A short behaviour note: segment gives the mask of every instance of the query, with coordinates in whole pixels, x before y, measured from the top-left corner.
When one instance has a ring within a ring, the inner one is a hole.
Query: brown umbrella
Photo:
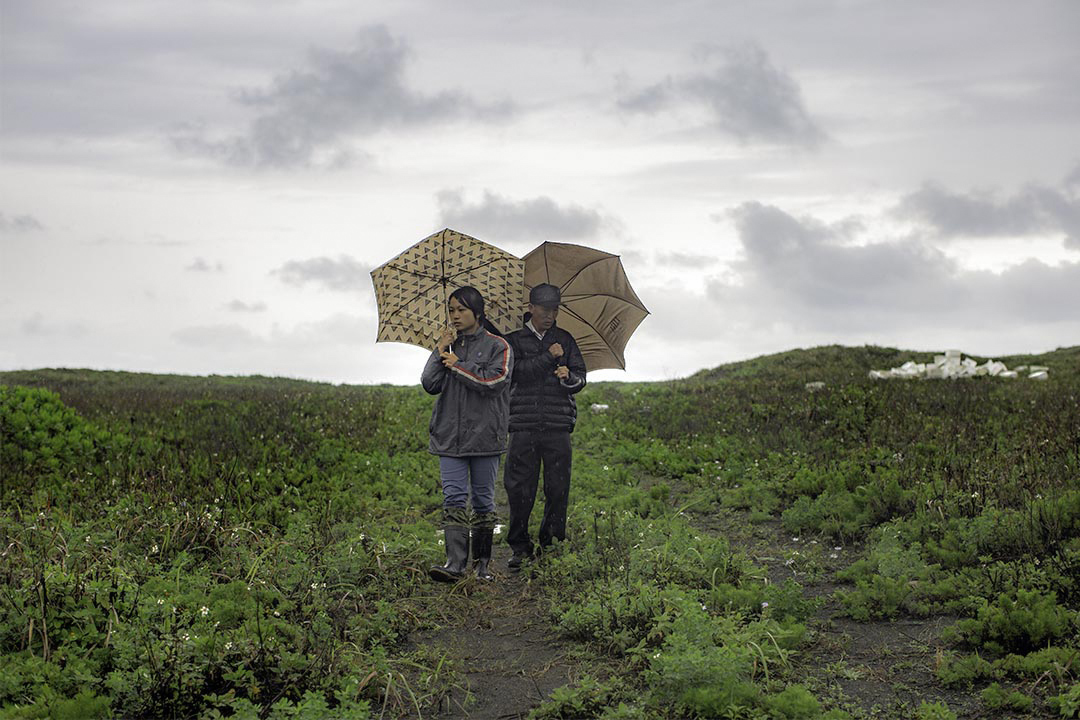
[[[379,313],[377,342],[400,342],[432,349],[440,333],[450,325],[447,304],[450,293],[459,287],[474,286],[485,298],[485,315],[499,329],[505,331],[517,326],[520,318],[520,301],[524,267],[522,260],[487,243],[447,228],[424,239],[371,272]]]
[[[583,355],[588,371],[606,368],[625,369],[624,349],[629,338],[641,322],[649,313],[628,282],[619,256],[576,244],[545,242],[525,256],[525,303],[532,287],[546,282],[559,287],[562,295],[558,325],[573,335]]]

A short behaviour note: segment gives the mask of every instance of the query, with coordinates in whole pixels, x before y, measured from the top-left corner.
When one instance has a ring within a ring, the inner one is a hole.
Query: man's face
[[[534,327],[543,334],[555,324],[559,311],[558,307],[553,308],[540,305],[536,305],[529,303],[529,311],[532,316],[531,320]]]

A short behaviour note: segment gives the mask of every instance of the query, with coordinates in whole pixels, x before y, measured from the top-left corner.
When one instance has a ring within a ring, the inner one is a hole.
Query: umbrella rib
[[[438,281],[440,277],[430,274],[413,270],[390,263],[388,263],[382,267],[389,269],[391,269],[418,277]]]
[[[609,255],[606,257],[597,259],[589,262],[577,269],[574,274],[564,283],[560,287],[560,289],[567,287],[571,283],[585,270],[593,265],[608,259],[614,258],[618,260],[618,256],[613,255]],[[546,252],[545,255],[545,270],[547,270],[546,257]],[[550,274],[548,276],[550,279]]]
[[[647,313],[650,312],[639,302],[635,303],[623,296],[604,292],[592,292],[575,295],[562,295],[562,303],[579,299],[588,299],[596,297],[608,297],[617,300],[622,301]]]
[[[597,336],[608,350],[614,354],[616,353],[615,349],[611,346],[597,328],[579,314],[570,309],[563,306],[563,309],[569,314],[594,331]]]
[[[508,259],[504,257],[498,257],[489,261],[472,266],[452,275],[447,277],[447,279],[453,279],[463,274],[468,273],[493,264]]]
[[[433,286],[426,288],[420,290],[407,300],[400,303],[393,310],[388,313],[388,319],[396,315],[400,312],[405,310],[408,304],[417,299],[423,296],[437,285],[433,285]]]

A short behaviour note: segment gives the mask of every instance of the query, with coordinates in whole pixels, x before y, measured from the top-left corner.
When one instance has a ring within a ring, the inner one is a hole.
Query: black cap
[[[529,296],[529,301],[531,304],[557,308],[561,302],[561,294],[558,287],[547,283],[543,283],[531,288]]]

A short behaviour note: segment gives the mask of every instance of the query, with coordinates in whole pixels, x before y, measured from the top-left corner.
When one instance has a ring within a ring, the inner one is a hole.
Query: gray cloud
[[[220,272],[224,271],[224,266],[220,261],[216,263],[211,263],[201,257],[198,257],[189,265],[184,269],[193,272]]]
[[[617,229],[617,222],[596,210],[572,204],[560,205],[547,196],[518,200],[513,200],[485,189],[480,201],[469,203],[460,190],[445,190],[438,193],[439,223],[479,237],[503,242],[583,239],[597,235],[603,229]]]
[[[349,369],[361,366],[361,356],[366,354],[370,359],[371,347],[376,335],[376,317],[337,314],[290,327],[274,326],[266,333],[254,332],[234,322],[185,327],[172,333],[171,338],[177,345],[171,349],[175,356],[195,365],[193,372],[225,374],[234,373],[328,379],[348,377]],[[409,366],[398,381],[416,382],[413,367]],[[396,357],[411,357],[401,347]],[[392,358],[396,354],[392,349],[388,354]]]
[[[1063,182],[1064,187],[1068,190],[1080,189],[1080,164],[1079,163],[1065,178]]]
[[[225,305],[225,308],[233,312],[246,313],[254,313],[265,312],[267,309],[267,304],[261,301],[252,303],[248,303],[235,299]]]
[[[236,324],[218,324],[220,325],[194,326],[185,328],[175,331],[172,335],[177,342],[188,346],[218,350],[233,350],[247,348],[257,344],[262,344],[263,340],[244,327]]]
[[[300,287],[310,284],[314,284],[333,291],[346,292],[362,292],[370,289],[371,285],[370,277],[371,267],[345,255],[341,255],[336,259],[325,257],[318,257],[305,260],[289,261],[271,272],[287,284]]]
[[[1063,190],[1032,184],[1009,197],[1001,197],[993,193],[976,191],[965,194],[951,191],[934,184],[928,184],[903,198],[894,211],[896,215],[926,224],[941,240],[963,237],[1008,237],[1060,231],[1066,234],[1066,246],[1080,248],[1080,196]]]
[[[662,252],[654,254],[655,262],[659,265],[663,266],[693,268],[700,268],[704,266],[716,264],[717,260],[716,257],[704,255],[675,252]]]
[[[630,91],[618,98],[616,102],[619,109],[631,113],[656,114],[668,108],[678,97],[678,90],[673,79],[669,77],[657,83],[639,90]],[[621,82],[626,82],[624,78]]]
[[[305,68],[277,76],[267,88],[237,91],[232,99],[256,113],[245,135],[224,139],[209,138],[204,127],[190,124],[180,128],[171,138],[175,147],[182,152],[214,158],[231,165],[246,167],[285,168],[318,165],[333,167],[348,166],[367,155],[348,147],[349,135],[367,135],[386,128],[440,124],[465,118],[491,121],[503,118],[513,112],[510,103],[483,105],[459,91],[445,91],[429,95],[408,88],[404,75],[410,51],[405,42],[392,36],[383,25],[360,29],[351,48],[344,50],[311,48]]]
[[[708,296],[720,306],[738,308],[741,314],[763,321],[780,318],[813,332],[842,327],[849,332],[922,326],[963,328],[987,327],[1006,322],[1040,324],[1075,320],[1075,307],[1080,306],[1080,262],[1051,266],[1032,260],[999,273],[966,271],[941,252],[912,240],[889,239],[858,245],[850,244],[842,229],[807,218],[796,218],[773,206],[747,202],[731,212],[746,258],[738,266],[742,284],[711,281]]]
[[[60,336],[69,337],[84,337],[87,333],[87,328],[83,323],[75,322],[59,323],[48,320],[41,312],[36,312],[23,320],[19,328],[25,336],[40,337]]]
[[[775,67],[765,51],[755,43],[719,49],[722,61],[707,72],[667,78],[649,87],[625,94],[617,100],[618,107],[626,112],[654,114],[667,110],[680,103],[691,103],[705,106],[719,128],[745,143],[764,142],[812,148],[821,144],[826,138],[806,109],[799,86],[789,74]],[[702,57],[709,60],[713,52],[706,52]]]
[[[32,215],[20,215],[8,216],[0,211],[0,233],[24,233],[44,230],[44,226]]]

